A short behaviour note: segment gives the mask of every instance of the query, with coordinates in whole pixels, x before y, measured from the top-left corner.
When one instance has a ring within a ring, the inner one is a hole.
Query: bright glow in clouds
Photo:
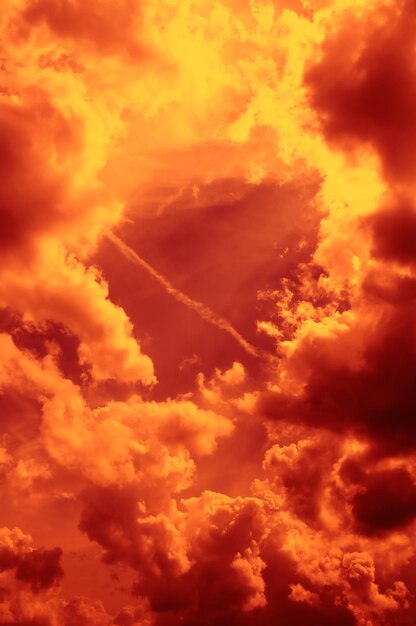
[[[0,14],[0,262],[0,626],[413,626],[416,621],[416,60],[416,9],[412,0],[186,0],[10,0]]]

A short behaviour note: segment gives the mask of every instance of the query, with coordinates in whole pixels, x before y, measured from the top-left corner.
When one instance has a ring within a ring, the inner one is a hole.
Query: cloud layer
[[[260,626],[410,626],[415,623],[416,441],[415,413],[416,201],[416,122],[415,9],[411,0],[315,0],[186,2],[137,0],[12,0],[0,15],[0,486],[3,506],[0,534],[0,626]]]

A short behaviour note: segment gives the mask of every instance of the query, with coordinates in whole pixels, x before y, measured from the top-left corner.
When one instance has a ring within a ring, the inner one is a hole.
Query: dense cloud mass
[[[323,129],[328,139],[350,148],[357,141],[363,144],[368,142],[379,154],[386,177],[391,181],[412,183],[416,164],[414,146],[416,127],[414,112],[416,97],[416,68],[412,52],[415,41],[415,8],[412,0],[400,0],[394,3],[377,3],[374,8],[370,5],[367,14],[355,16],[352,7],[340,19],[329,33],[323,45],[323,58],[319,63],[310,67],[306,74],[306,82],[311,91],[312,103],[322,117]]]
[[[220,0],[212,2],[161,0],[12,0],[0,14],[0,464],[0,626],[414,626],[416,618],[416,242],[416,10],[412,0]]]

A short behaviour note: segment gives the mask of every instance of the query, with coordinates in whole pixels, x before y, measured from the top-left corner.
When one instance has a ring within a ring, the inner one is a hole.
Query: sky
[[[416,3],[411,0],[3,0],[0,21],[0,626],[415,626],[416,617]]]

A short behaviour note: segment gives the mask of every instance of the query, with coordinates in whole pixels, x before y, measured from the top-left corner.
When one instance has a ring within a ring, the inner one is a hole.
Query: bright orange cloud
[[[0,626],[377,626],[408,626],[415,624],[416,434],[415,422],[416,170],[415,11],[411,0],[228,0],[176,2],[172,0],[11,0],[0,14],[0,486],[3,505],[0,533]]]

